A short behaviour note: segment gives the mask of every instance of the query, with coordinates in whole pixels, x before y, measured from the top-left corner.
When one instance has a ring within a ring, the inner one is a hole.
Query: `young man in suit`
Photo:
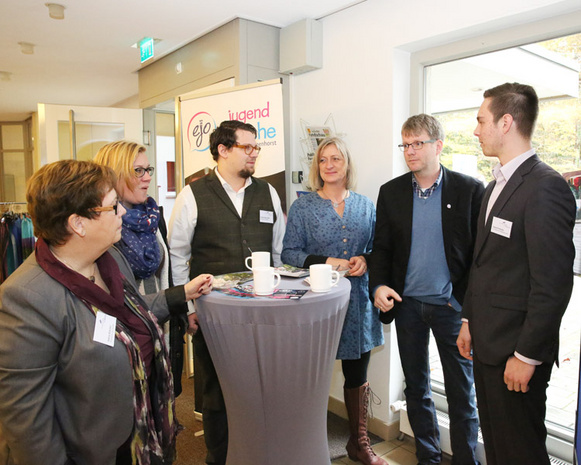
[[[530,144],[538,111],[538,98],[533,87],[516,83],[507,83],[486,91],[478,114],[475,135],[479,139],[484,155],[498,158],[499,163],[493,170],[495,180],[487,186],[480,214],[472,268],[463,310],[463,323],[457,343],[464,358],[473,359],[479,412],[488,465],[550,464],[545,444],[546,437],[545,414],[546,391],[553,363],[557,361],[560,323],[569,301],[573,284],[573,264],[575,252],[572,237],[576,208],[574,198],[565,180],[555,171],[540,160]]]
[[[472,364],[459,354],[456,341],[461,325],[460,312],[467,284],[476,231],[476,223],[484,190],[483,184],[473,178],[447,169],[440,165],[439,157],[443,147],[444,132],[440,123],[432,116],[423,114],[410,117],[402,126],[402,149],[409,172],[383,185],[378,196],[375,236],[369,268],[371,299],[380,311],[380,318],[385,324],[395,320],[400,356],[406,382],[405,392],[409,419],[415,436],[417,457],[421,465],[441,463],[441,452],[437,419],[431,391],[428,345],[430,329],[436,340],[442,364],[451,425],[451,441],[454,465],[474,465],[478,431],[478,421],[474,396]]]

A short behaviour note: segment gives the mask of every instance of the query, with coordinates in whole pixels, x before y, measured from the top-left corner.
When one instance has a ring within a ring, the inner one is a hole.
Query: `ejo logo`
[[[212,116],[206,112],[198,112],[189,121],[187,130],[189,147],[190,147],[190,151],[195,151],[202,152],[208,150],[209,146],[209,136],[216,127],[216,124]]]

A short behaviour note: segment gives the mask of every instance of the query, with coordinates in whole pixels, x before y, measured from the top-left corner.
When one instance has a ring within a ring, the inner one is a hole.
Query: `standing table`
[[[289,464],[330,465],[327,437],[327,404],[334,362],[348,304],[351,285],[347,279],[341,277],[339,284],[326,293],[308,292],[298,300],[266,298],[238,298],[215,291],[196,300],[196,305],[199,321],[221,385],[228,415],[229,440],[227,465],[258,465]],[[283,278],[278,289],[309,289],[302,279]]]

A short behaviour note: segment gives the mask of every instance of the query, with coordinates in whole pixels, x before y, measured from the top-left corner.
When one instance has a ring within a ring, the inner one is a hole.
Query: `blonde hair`
[[[346,189],[349,190],[355,188],[356,179],[354,166],[351,160],[351,156],[346,144],[341,138],[335,137],[327,137],[320,142],[311,163],[311,166],[309,174],[309,188],[314,191],[322,188],[324,183],[320,175],[319,158],[324,149],[331,145],[334,145],[345,160],[346,176]]]
[[[119,195],[123,198],[124,189],[132,190],[136,179],[134,164],[136,159],[140,153],[146,151],[146,147],[135,142],[122,140],[107,144],[98,151],[93,162],[112,168],[118,179],[118,183],[117,187]]]

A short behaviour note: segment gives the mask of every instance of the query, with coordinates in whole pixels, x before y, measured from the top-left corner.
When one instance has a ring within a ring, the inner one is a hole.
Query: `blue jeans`
[[[417,457],[421,465],[441,463],[440,436],[435,408],[432,398],[428,349],[430,328],[434,334],[442,364],[446,394],[449,408],[451,445],[453,453],[452,465],[473,465],[478,463],[475,458],[478,430],[478,420],[473,382],[472,362],[462,357],[457,349],[456,340],[462,323],[460,314],[448,305],[433,305],[424,303],[409,297],[404,297],[395,319],[400,356],[406,383],[405,393],[409,420],[415,437]]]

